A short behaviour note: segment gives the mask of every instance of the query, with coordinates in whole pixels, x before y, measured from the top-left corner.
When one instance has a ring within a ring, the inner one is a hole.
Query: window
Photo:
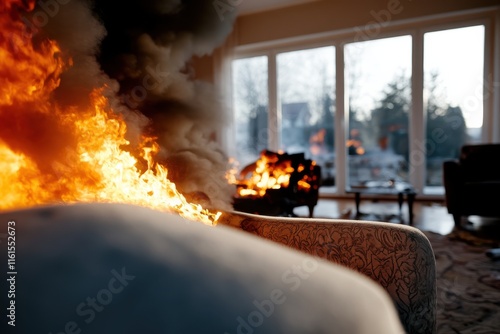
[[[424,105],[426,116],[426,186],[442,186],[442,165],[444,160],[458,158],[461,146],[466,143],[476,143],[481,141],[481,136],[483,117],[483,77],[484,55],[484,26],[474,26],[427,33],[424,36]]]
[[[442,179],[442,164],[445,159],[457,158],[460,147],[465,143],[477,143],[492,137],[483,126],[484,109],[483,84],[485,61],[485,37],[490,28],[478,20],[469,26],[459,19],[443,28],[433,26],[425,19],[400,33],[393,26],[390,33],[384,36],[382,30],[374,40],[357,41],[355,31],[327,37],[321,36],[316,40],[283,44],[283,50],[278,47],[257,49],[263,56],[233,60],[234,107],[236,118],[236,141],[239,161],[246,162],[256,159],[258,153],[268,145],[267,133],[279,134],[271,146],[292,153],[302,152],[322,167],[324,185],[347,186],[367,180],[401,180],[411,182],[417,190],[430,194],[443,194]],[[328,188],[343,195],[346,189]],[[323,47],[308,47],[307,43],[314,43]],[[345,175],[336,175],[337,170],[345,171]],[[341,154],[333,148],[343,149]]]
[[[355,43],[345,45],[346,80],[348,87],[348,136],[346,144],[348,160],[348,184],[353,185],[364,181],[377,180],[399,180],[408,181],[408,160],[409,156],[408,135],[409,113],[411,106],[411,70],[412,40],[410,35]]]
[[[232,63],[233,82],[234,120],[235,128],[236,158],[242,167],[247,165],[257,160],[261,151],[268,148],[268,120],[267,57],[265,56],[254,57],[236,60]]]
[[[334,179],[334,111],[335,98],[334,93],[334,78],[335,50],[332,46],[277,54],[278,102],[281,108],[281,128],[280,133],[281,149],[288,153],[305,153],[306,158],[315,160],[322,169],[322,179],[323,185],[334,185]]]

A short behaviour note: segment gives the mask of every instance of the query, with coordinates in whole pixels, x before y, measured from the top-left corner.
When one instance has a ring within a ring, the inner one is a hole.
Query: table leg
[[[409,215],[409,225],[411,226],[413,223],[413,205],[415,198],[416,194],[414,193],[408,193],[407,196],[408,207]]]
[[[398,195],[398,202],[399,210],[399,214],[402,215],[402,211],[403,197],[403,193],[399,192]]]
[[[361,193],[357,192],[355,194],[355,200],[356,212],[356,216],[360,216],[360,208],[359,210],[360,202],[360,194]]]

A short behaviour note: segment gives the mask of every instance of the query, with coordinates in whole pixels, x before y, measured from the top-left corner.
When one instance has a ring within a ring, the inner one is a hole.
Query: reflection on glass
[[[322,185],[333,185],[335,176],[334,167],[334,119],[335,97],[334,82],[335,50],[333,46],[324,47],[283,53],[277,54],[278,95],[281,108],[281,149],[289,153],[305,153],[306,158],[315,160],[322,168]]]
[[[426,114],[426,186],[442,186],[442,165],[445,160],[457,158],[462,144],[481,141],[481,130],[483,118],[483,76],[484,54],[484,26],[469,27],[426,33],[424,37],[424,99]]]
[[[257,160],[261,151],[267,148],[268,144],[268,93],[267,82],[268,78],[267,69],[267,56],[260,56],[249,58],[239,59],[232,62],[233,84],[233,103],[236,145],[236,158],[241,166],[245,166]]]
[[[349,106],[348,111],[348,137],[346,142],[348,159],[348,185],[355,185],[365,181],[376,180],[384,181],[391,180],[408,181],[408,162],[409,156],[408,133],[408,117],[411,105],[411,36],[406,36],[395,37],[349,44],[345,46],[346,80]]]

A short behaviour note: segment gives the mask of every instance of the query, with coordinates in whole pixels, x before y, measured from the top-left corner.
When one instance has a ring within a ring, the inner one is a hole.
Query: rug
[[[436,257],[437,283],[437,320],[438,334],[457,333],[468,333],[481,334],[500,333],[500,260],[495,261],[487,257],[485,253],[492,245],[486,241],[482,245],[476,237],[472,242],[457,232],[450,235],[445,236],[429,232],[424,232],[430,241]]]

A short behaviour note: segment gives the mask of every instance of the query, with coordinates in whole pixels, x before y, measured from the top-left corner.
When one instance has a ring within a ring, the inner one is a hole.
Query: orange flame
[[[365,152],[364,148],[360,145],[362,145],[360,141],[358,140],[350,139],[346,141],[346,147],[348,147],[348,148],[352,147],[354,148],[357,155],[363,155]]]
[[[277,189],[289,187],[290,180],[292,173],[296,172],[300,173],[306,168],[303,164],[299,164],[297,168],[293,168],[291,160],[283,159],[279,158],[286,153],[280,152],[276,153],[263,150],[259,159],[254,163],[247,166],[240,173],[239,178],[235,177],[234,173],[230,173],[231,177],[228,177],[228,181],[232,184],[238,185],[237,192],[238,196],[243,197],[263,197],[266,193],[268,189]],[[311,188],[309,176],[305,174],[302,179],[297,182],[299,190],[306,191]],[[316,164],[313,160],[310,167],[312,167]]]
[[[323,152],[325,143],[326,129],[320,129],[319,131],[311,136],[309,140],[310,146],[310,151],[312,155],[319,155]]]
[[[153,159],[160,148],[153,137],[144,136],[137,147],[133,147],[126,138],[127,126],[121,116],[113,111],[104,95],[106,87],[94,90],[90,97],[91,107],[87,110],[79,110],[75,107],[63,110],[53,101],[51,93],[59,86],[60,76],[71,59],[65,62],[56,41],[45,40],[35,45],[19,19],[18,8],[23,8],[20,1],[10,0],[1,2],[2,16],[0,22],[0,210],[33,206],[38,204],[88,202],[115,202],[135,204],[160,210],[177,213],[183,217],[212,225],[216,223],[221,213],[213,213],[196,204],[189,203],[168,178],[168,169]],[[43,162],[45,157],[50,157],[50,165]],[[139,150],[138,158],[131,153]]]
[[[353,155],[353,154],[357,155],[361,155],[365,154],[365,150],[362,146],[362,142],[360,136],[360,132],[359,130],[354,128],[350,130],[350,139],[346,141],[346,146],[349,150],[349,154]],[[355,153],[350,153],[353,152]]]

